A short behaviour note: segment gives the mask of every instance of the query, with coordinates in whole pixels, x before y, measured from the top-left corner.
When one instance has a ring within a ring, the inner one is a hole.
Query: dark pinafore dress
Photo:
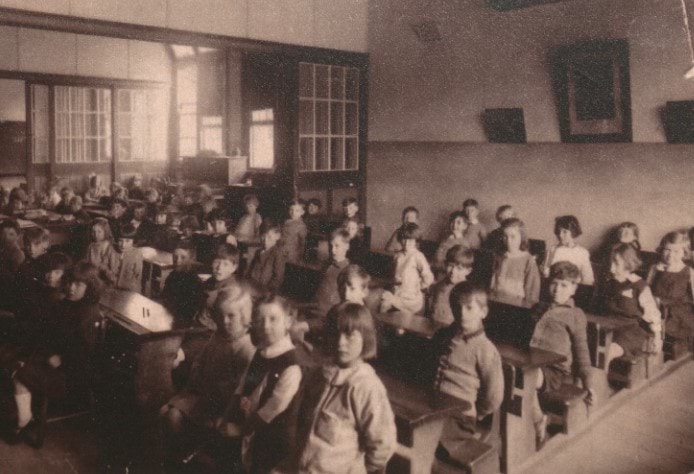
[[[651,285],[653,295],[663,300],[663,305],[667,310],[665,324],[665,334],[675,339],[686,339],[694,334],[694,306],[691,289],[690,266],[686,266],[679,272],[656,271]]]
[[[649,330],[649,324],[642,319],[643,311],[639,303],[640,294],[647,288],[647,283],[641,279],[634,282],[627,280],[622,282],[612,279],[608,282],[607,293],[607,308],[611,316],[631,320],[633,324],[616,332],[614,338],[614,342],[623,348],[626,356],[632,356],[637,355],[645,350],[645,343],[652,334]]]

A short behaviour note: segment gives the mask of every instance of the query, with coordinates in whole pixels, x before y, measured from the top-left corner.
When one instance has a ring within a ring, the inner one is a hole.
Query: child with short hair
[[[435,321],[442,324],[450,324],[454,322],[454,316],[452,312],[449,299],[452,289],[459,283],[465,282],[473,269],[474,257],[474,250],[459,245],[455,245],[449,249],[446,255],[446,276],[432,286],[429,293],[431,296],[427,313],[428,316]]]
[[[34,261],[47,252],[50,246],[50,235],[49,231],[41,227],[37,226],[35,227],[30,227],[24,230],[24,252],[25,258],[24,265]]]
[[[100,176],[96,174],[90,174],[89,179],[89,187],[84,196],[84,200],[88,203],[98,203],[102,197],[108,196],[108,192],[102,185]]]
[[[511,218],[502,221],[506,251],[495,256],[494,271],[491,284],[491,290],[507,296],[522,298],[527,301],[538,302],[541,286],[540,273],[535,258],[528,251],[529,245],[524,223],[519,218]]]
[[[421,236],[419,226],[413,223],[408,223],[400,234],[400,240],[403,250],[397,253],[394,258],[394,287],[392,292],[388,291],[383,293],[381,311],[385,312],[394,309],[411,313],[418,313],[424,308],[424,291],[433,283],[434,277],[426,258],[418,249],[418,242]]]
[[[174,327],[183,329],[191,326],[195,316],[205,304],[206,296],[201,282],[193,268],[196,258],[196,250],[191,241],[179,241],[173,252],[173,263],[174,267],[165,282],[161,295],[163,305],[174,315]]]
[[[551,266],[555,263],[562,261],[567,261],[573,263],[579,268],[580,274],[580,283],[587,285],[594,285],[594,275],[589,253],[587,249],[577,244],[575,240],[582,234],[581,226],[577,218],[572,215],[564,215],[556,218],[554,232],[558,239],[559,243],[551,247],[546,257],[543,267],[543,273],[545,277],[549,276]]]
[[[667,234],[662,238],[658,250],[661,260],[650,268],[646,279],[665,316],[665,340],[675,358],[687,350],[688,346],[687,340],[694,334],[694,270],[686,264],[691,254],[689,237],[683,232],[675,231]]]
[[[120,267],[120,257],[113,244],[113,238],[108,221],[104,218],[96,218],[93,222],[91,228],[91,235],[92,243],[88,244],[86,260],[99,269],[100,276],[106,283],[112,285],[116,283]]]
[[[231,396],[238,388],[242,377],[254,355],[255,349],[251,341],[250,330],[252,315],[252,300],[249,290],[241,286],[234,285],[219,292],[214,304],[213,314],[217,329],[211,336],[192,364],[186,387],[161,408],[159,413],[164,424],[169,452],[173,454],[188,453],[185,434],[193,429],[201,430],[213,428],[223,416],[231,400]]]
[[[517,217],[514,208],[508,204],[497,207],[497,209],[495,217],[499,227],[491,231],[487,237],[484,247],[495,253],[503,253],[505,250],[505,245],[504,232],[501,225],[504,220]]]
[[[190,215],[185,215],[180,219],[180,223],[179,227],[182,234],[181,237],[182,240],[192,241],[193,237],[196,232],[200,230],[200,224],[196,216]]]
[[[143,177],[139,174],[132,175],[130,187],[128,189],[128,195],[130,199],[134,200],[143,201],[145,198],[145,192],[143,188]]]
[[[343,200],[342,204],[343,208],[343,218],[347,219],[351,219],[353,218],[360,222],[359,209],[358,199],[354,197],[348,197]]]
[[[115,198],[110,202],[108,221],[110,227],[113,235],[116,240],[120,235],[120,229],[126,222],[126,214],[128,210],[128,203],[123,199]]]
[[[152,187],[153,188],[148,188],[145,192],[145,196],[146,216],[152,221],[154,221],[158,209],[161,204],[161,198],[159,193],[157,189]]]
[[[342,226],[347,232],[349,234],[350,242],[350,247],[347,256],[350,262],[361,264],[368,258],[369,249],[365,241],[361,226],[355,217],[343,221]]]
[[[449,219],[449,225],[450,235],[439,244],[432,265],[432,269],[436,272],[444,272],[446,264],[446,256],[449,250],[455,246],[460,246],[464,248],[470,248],[470,243],[464,235],[467,225],[464,214],[459,210],[450,214]]]
[[[305,247],[306,238],[308,233],[306,225],[302,218],[305,211],[305,205],[303,200],[297,199],[291,202],[289,208],[289,219],[285,221],[282,230],[282,239],[286,260],[293,263],[300,262],[303,258]]]
[[[322,206],[320,199],[316,198],[312,198],[307,201],[307,212],[304,218],[305,223],[309,232],[315,233],[320,232],[321,216],[320,214]]]
[[[67,186],[61,189],[60,193],[61,197],[60,201],[54,210],[56,213],[63,214],[71,214],[70,205],[71,200],[75,195],[74,191],[71,187]]]
[[[474,199],[470,198],[464,201],[462,212],[464,213],[468,226],[464,234],[468,241],[472,249],[477,249],[481,248],[487,237],[487,231],[484,225],[480,222],[478,218],[480,210],[478,201]]]
[[[629,244],[633,246],[637,252],[641,251],[641,246],[639,240],[639,230],[637,224],[630,222],[623,222],[618,226],[616,231],[616,235],[618,239],[618,243],[625,243]]]
[[[0,267],[9,273],[13,274],[17,272],[24,260],[25,256],[19,245],[20,227],[15,219],[6,219],[0,222]]]
[[[400,235],[407,224],[411,223],[418,224],[419,220],[419,212],[417,208],[413,206],[407,206],[402,210],[401,226],[394,231],[388,241],[385,247],[385,252],[392,254],[402,251],[402,246],[400,242]]]
[[[339,273],[350,264],[347,254],[349,250],[349,234],[343,229],[336,229],[331,235],[330,248],[331,260],[324,269],[321,281],[314,296],[313,301],[316,305],[316,317],[312,319],[308,322],[312,332],[318,330],[323,326],[325,317],[330,309],[340,301],[337,280]]]
[[[252,330],[253,340],[257,342],[257,349],[243,377],[236,393],[238,400],[232,413],[234,421],[227,423],[222,421],[218,423],[218,429],[224,434],[244,437],[244,443],[247,447],[243,456],[244,465],[252,468],[253,472],[269,472],[281,462],[294,452],[296,431],[296,396],[302,381],[302,371],[289,332],[294,322],[294,312],[287,301],[279,295],[267,295],[259,302],[253,315]]]
[[[83,209],[83,201],[82,197],[78,196],[73,196],[69,203],[70,211],[73,218],[79,223],[85,224],[89,222],[91,218],[89,214]]]
[[[270,219],[266,219],[260,226],[260,235],[263,246],[262,250],[256,252],[246,271],[246,277],[253,282],[270,291],[275,292],[279,291],[283,284],[285,267],[286,262],[284,252],[277,244],[281,237],[281,227]]]
[[[207,294],[207,298],[205,308],[198,316],[197,323],[202,326],[215,330],[217,326],[211,316],[211,312],[218,293],[224,288],[238,284],[235,274],[238,268],[240,256],[238,250],[235,246],[224,243],[217,246],[214,257],[212,261],[212,277],[207,280],[203,285],[203,289]]]
[[[121,230],[121,234],[118,240],[118,249],[120,252],[120,265],[115,284],[116,288],[134,291],[140,293],[142,290],[142,280],[143,258],[141,250],[134,246],[136,234],[136,230],[131,224],[127,224]]]
[[[216,241],[218,244],[225,243],[236,246],[238,246],[237,240],[233,233],[229,229],[230,222],[227,214],[222,208],[213,208],[207,215],[208,231],[214,236]]]
[[[634,322],[631,326],[617,330],[612,343],[609,349],[608,360],[624,355],[631,356],[638,355],[643,352],[660,353],[662,345],[661,315],[650,289],[645,281],[634,272],[640,268],[642,264],[637,251],[631,243],[620,243],[612,250],[610,272],[612,277],[608,282],[605,292],[606,308],[611,316],[627,318]],[[645,347],[648,341],[651,347]]]
[[[344,303],[337,308],[335,318],[328,322],[326,329],[326,340],[331,360],[325,366],[314,369],[307,377],[299,411],[298,439],[295,465],[291,472],[339,472],[347,469],[353,472],[382,472],[397,446],[396,425],[386,389],[373,368],[365,361],[376,356],[377,342],[376,328],[372,316],[364,306],[353,303]]]
[[[437,366],[434,386],[435,390],[468,402],[470,406],[469,410],[457,412],[449,418],[444,426],[436,456],[444,460],[453,456],[459,444],[475,434],[478,422],[498,410],[504,398],[504,378],[500,356],[495,346],[486,336],[483,323],[489,311],[486,291],[481,287],[466,281],[456,284],[450,294],[450,309],[454,320],[449,326],[438,331],[432,339]]]
[[[566,261],[559,261],[550,267],[550,294],[552,299],[551,303],[541,303],[534,308],[536,324],[529,347],[551,351],[565,357],[564,362],[542,367],[537,388],[546,392],[559,390],[564,383],[573,383],[574,377],[580,378],[586,391],[585,402],[589,405],[595,404],[595,394],[592,388],[591,365],[587,340],[587,321],[583,310],[575,306],[573,299],[581,277],[579,268],[573,263]],[[533,418],[538,444],[542,444],[546,436],[547,416],[542,411],[536,392],[533,401]]]
[[[246,211],[239,221],[236,230],[236,237],[239,242],[257,242],[260,240],[261,236],[260,228],[263,220],[261,215],[256,212],[259,206],[259,201],[257,196],[253,194],[247,194],[243,199]]]
[[[147,209],[145,204],[141,202],[135,202],[132,207],[132,218],[129,222],[135,229],[135,244],[139,246],[147,246],[151,244],[151,240],[154,232],[154,225],[147,217]]]

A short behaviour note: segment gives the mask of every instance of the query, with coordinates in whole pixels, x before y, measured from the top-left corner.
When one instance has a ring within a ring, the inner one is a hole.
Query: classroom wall
[[[367,201],[368,222],[372,229],[374,248],[382,248],[392,232],[399,224],[402,209],[409,204],[419,207],[425,238],[438,240],[446,229],[448,213],[461,208],[465,198],[473,196],[481,203],[481,220],[490,229],[497,226],[494,215],[497,206],[512,203],[526,224],[530,237],[554,242],[553,227],[556,215],[576,214],[585,232],[580,241],[591,250],[596,250],[612,227],[626,220],[637,222],[641,231],[641,241],[645,249],[654,249],[665,232],[694,225],[694,159],[694,145],[632,144],[537,144],[519,145],[425,142],[371,142],[369,146]]]
[[[643,245],[651,250],[665,231],[694,224],[693,146],[666,144],[660,114],[667,100],[694,100],[694,81],[686,81],[682,76],[691,65],[679,0],[576,0],[502,13],[490,10],[482,0],[461,0],[457,2],[420,2],[416,0],[380,0],[369,4],[370,91],[369,100],[369,152],[367,174],[367,217],[376,247],[382,245],[398,223],[402,207],[413,203],[421,208],[427,237],[437,239],[449,212],[459,207],[466,197],[474,196],[482,202],[484,223],[494,224],[493,212],[499,204],[513,203],[527,222],[531,236],[552,240],[553,217],[574,212],[585,226],[584,245],[596,249],[608,228],[627,218],[641,224]],[[591,38],[626,38],[629,42],[634,144],[596,145],[561,144],[548,58],[555,47]],[[480,116],[485,108],[523,107],[529,144],[523,145],[488,145]],[[443,40],[432,43],[421,43],[410,26],[421,19],[438,21]]]
[[[313,0],[0,0],[0,6],[46,13],[181,30],[216,34],[229,36],[360,52],[367,51],[367,22],[368,0],[341,0],[337,1]]]

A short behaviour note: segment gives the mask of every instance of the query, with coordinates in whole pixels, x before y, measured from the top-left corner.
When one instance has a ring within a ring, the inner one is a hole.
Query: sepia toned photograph
[[[692,474],[694,463],[694,0],[0,0],[0,473],[15,474],[305,474]]]

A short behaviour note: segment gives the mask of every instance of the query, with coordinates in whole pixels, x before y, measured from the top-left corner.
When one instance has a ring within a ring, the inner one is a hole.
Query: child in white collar
[[[543,275],[548,278],[551,266],[555,263],[562,261],[567,261],[572,263],[579,268],[580,276],[580,283],[586,285],[594,285],[594,275],[588,250],[576,243],[576,239],[582,234],[581,226],[577,218],[573,215],[559,216],[555,220],[554,232],[559,242],[551,248],[547,255],[543,268]]]

